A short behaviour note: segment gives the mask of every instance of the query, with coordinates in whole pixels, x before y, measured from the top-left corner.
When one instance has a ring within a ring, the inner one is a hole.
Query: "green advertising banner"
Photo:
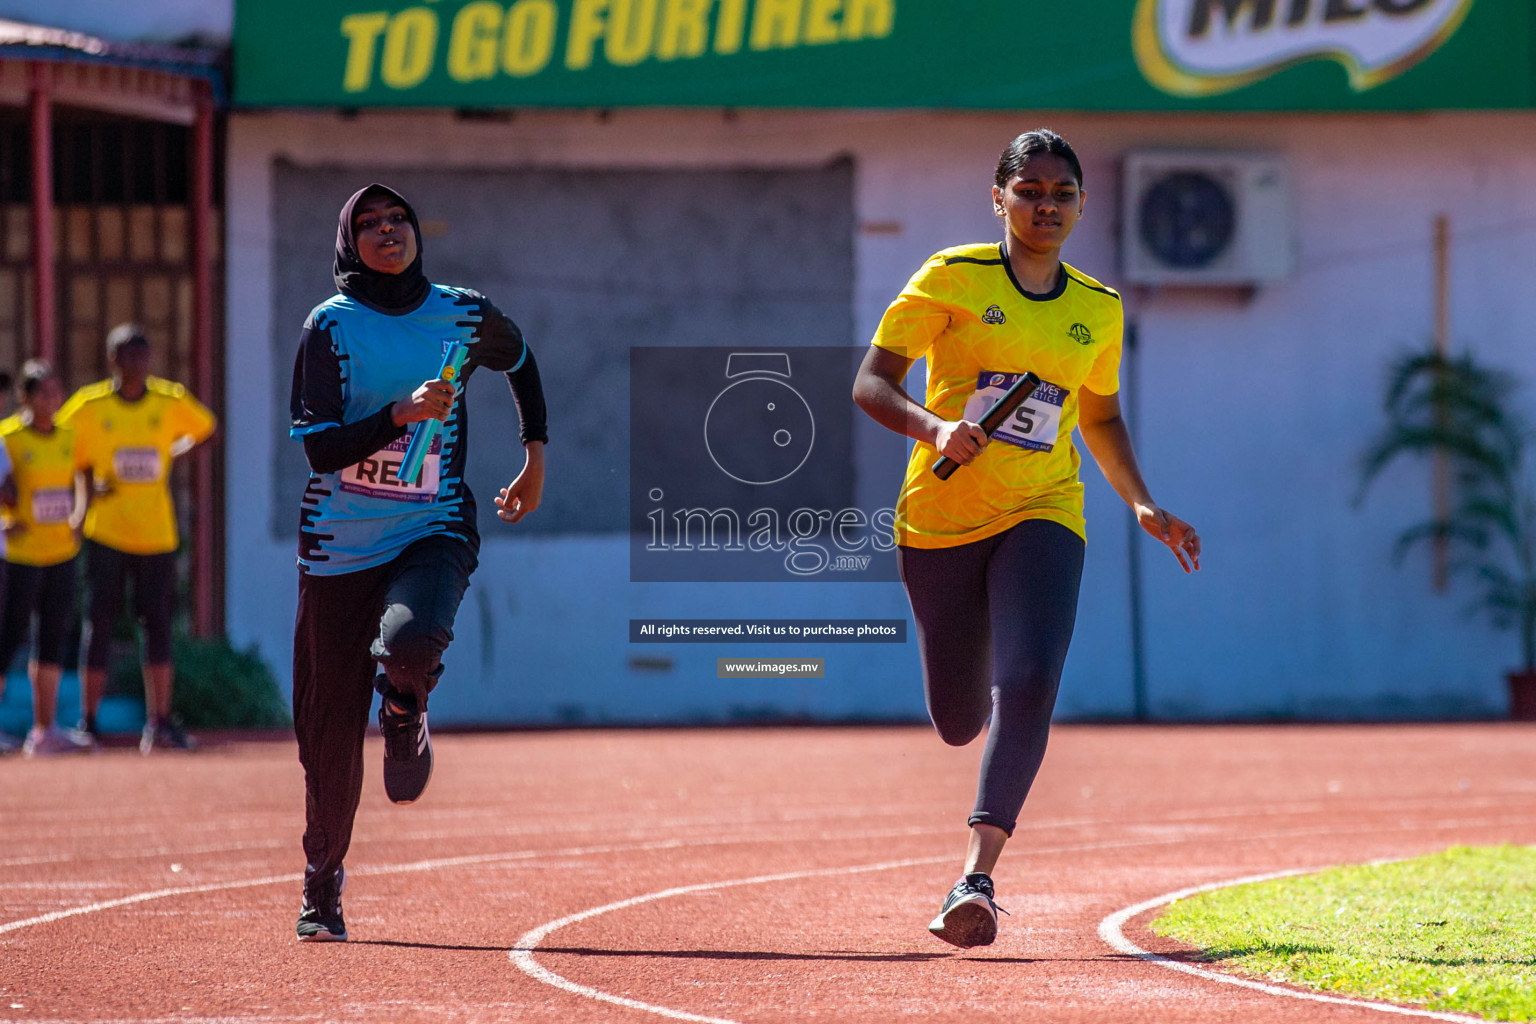
[[[1527,0],[802,0],[237,0],[234,47],[234,99],[246,106],[506,108],[656,106],[1146,110],[1405,110],[1536,107],[1536,5]]]

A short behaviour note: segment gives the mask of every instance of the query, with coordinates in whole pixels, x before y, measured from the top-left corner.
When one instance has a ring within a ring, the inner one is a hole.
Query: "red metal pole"
[[[1450,220],[1445,214],[1434,217],[1435,311],[1434,341],[1436,354],[1443,359],[1449,356],[1450,332]],[[1445,450],[1436,450],[1432,464],[1433,510],[1436,522],[1445,523],[1450,517],[1452,481],[1452,467]],[[1447,591],[1449,584],[1449,552],[1448,537],[1435,536],[1433,548],[1433,577],[1435,591]],[[1437,403],[1435,414],[1437,427],[1445,428],[1446,409]]]
[[[191,218],[193,270],[192,351],[192,391],[204,402],[214,406],[213,279],[212,215],[214,159],[213,153],[214,109],[206,84],[199,83],[193,135],[192,158]],[[216,439],[197,450],[194,466],[193,560],[192,565],[193,627],[197,636],[209,636],[219,632],[218,563],[215,550],[217,508],[215,490]]]
[[[29,102],[31,137],[31,170],[32,182],[31,237],[32,242],[34,331],[32,353],[51,362],[56,362],[57,347],[56,300],[54,267],[53,206],[53,171],[51,97],[52,67],[45,63],[35,62],[30,65],[31,84]]]

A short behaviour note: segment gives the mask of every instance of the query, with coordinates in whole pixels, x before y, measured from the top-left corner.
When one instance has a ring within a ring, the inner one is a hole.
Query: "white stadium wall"
[[[237,644],[255,643],[286,679],[295,596],[294,543],[282,530],[270,468],[290,461],[281,410],[290,383],[272,349],[297,336],[299,323],[275,322],[275,313],[325,297],[277,295],[278,268],[296,259],[329,263],[329,251],[278,251],[274,184],[281,166],[430,172],[543,168],[610,171],[619,190],[625,169],[819,168],[853,159],[852,345],[865,345],[886,304],[928,254],[952,244],[1000,237],[987,194],[997,153],[1015,132],[1044,123],[1067,135],[1084,158],[1089,209],[1065,255],[1080,269],[1119,288],[1117,172],[1125,153],[1145,148],[1234,149],[1281,154],[1290,168],[1296,272],[1255,292],[1128,291],[1127,304],[1142,325],[1136,444],[1155,496],[1201,528],[1207,568],[1187,579],[1163,550],[1144,544],[1145,673],[1151,714],[1178,719],[1456,717],[1502,714],[1502,674],[1518,656],[1514,638],[1463,616],[1467,594],[1434,594],[1424,560],[1392,564],[1393,537],[1430,507],[1428,471],[1399,466],[1356,506],[1359,455],[1379,423],[1382,376],[1391,355],[1429,340],[1433,322],[1432,217],[1452,215],[1451,300],[1454,344],[1531,381],[1526,407],[1536,406],[1536,116],[1521,114],[1121,117],[1076,114],[752,113],[622,111],[519,113],[509,120],[459,119],[447,113],[262,113],[231,116],[228,155],[228,623]],[[921,718],[921,677],[914,644],[786,648],[629,646],[626,620],[639,617],[905,617],[898,584],[630,584],[625,536],[617,533],[526,535],[499,526],[481,509],[486,543],[433,711],[441,721],[532,724],[743,720],[756,716],[855,719]],[[1088,461],[1089,554],[1077,630],[1058,705],[1058,717],[1126,717],[1133,707],[1126,513]],[[730,654],[826,657],[825,680],[717,681],[714,658]],[[551,476],[565,473],[561,417],[552,409]],[[636,653],[674,659],[670,672],[633,664]],[[516,319],[519,296],[492,294]],[[530,334],[537,353],[561,340]]]

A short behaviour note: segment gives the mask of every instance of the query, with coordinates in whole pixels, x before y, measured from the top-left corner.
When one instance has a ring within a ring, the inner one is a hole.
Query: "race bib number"
[[[372,455],[344,469],[341,474],[341,491],[401,502],[430,503],[436,499],[440,482],[441,434],[435,437],[424,460],[420,475],[415,482],[408,483],[400,479],[399,472],[411,438],[409,432]]]
[[[994,440],[1029,450],[1048,452],[1052,450],[1057,440],[1064,404],[1068,393],[1066,389],[1042,380],[1029,399],[1020,404],[1013,415],[992,434]],[[977,389],[965,404],[964,419],[977,423],[1024,374],[984,371],[978,377]]]
[[[31,497],[32,522],[39,525],[53,525],[67,522],[74,511],[74,488],[42,489],[34,492]]]
[[[155,448],[119,448],[114,452],[113,459],[114,473],[118,481],[126,483],[155,483],[160,479],[162,471],[161,453]]]

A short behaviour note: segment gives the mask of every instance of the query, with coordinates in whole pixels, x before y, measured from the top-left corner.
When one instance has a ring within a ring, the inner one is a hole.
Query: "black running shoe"
[[[342,867],[331,880],[314,887],[306,883],[301,911],[297,921],[297,936],[300,941],[318,942],[347,941],[347,934],[342,912],[341,897],[346,885],[345,871]]]
[[[188,734],[178,720],[171,717],[147,721],[141,736],[140,749],[141,754],[146,755],[156,748],[192,751],[198,749],[198,742]]]
[[[427,786],[432,773],[433,759],[425,712],[417,713],[413,698],[403,696],[393,689],[381,674],[376,684],[383,696],[379,712],[379,727],[385,743],[384,778],[386,793],[391,801],[398,804],[410,803],[419,798]]]
[[[944,941],[962,948],[990,945],[996,938],[998,912],[1008,913],[993,902],[994,889],[992,879],[984,872],[973,872],[961,878],[946,897],[939,916],[929,926],[930,932]]]

